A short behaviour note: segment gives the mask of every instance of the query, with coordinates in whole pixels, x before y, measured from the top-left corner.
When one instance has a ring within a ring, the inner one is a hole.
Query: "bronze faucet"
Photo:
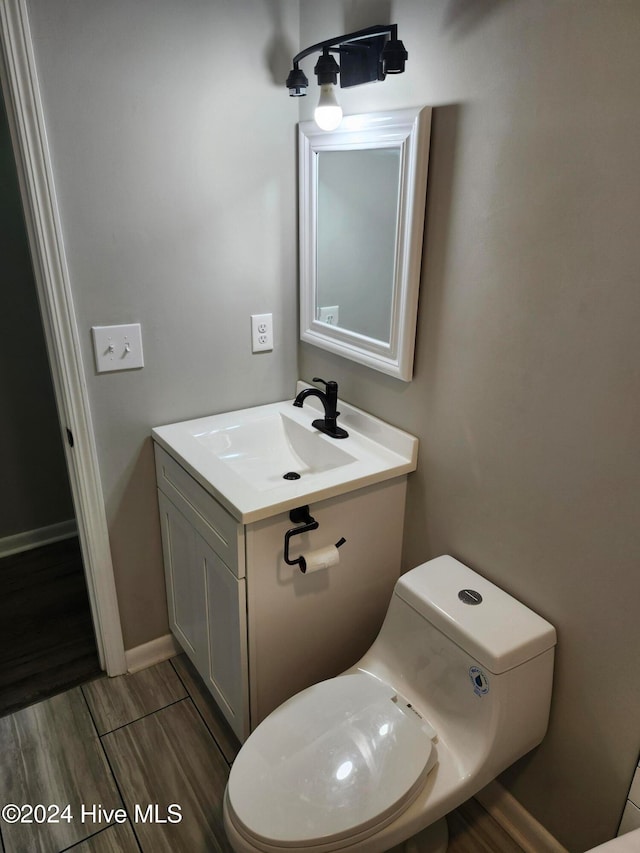
[[[348,432],[337,425],[337,417],[339,413],[337,409],[338,385],[336,381],[328,381],[315,377],[312,381],[324,383],[327,392],[314,388],[307,388],[301,391],[294,400],[293,405],[301,408],[306,398],[310,396],[315,396],[319,398],[323,405],[325,417],[314,420],[311,424],[318,430],[334,438],[348,438]]]

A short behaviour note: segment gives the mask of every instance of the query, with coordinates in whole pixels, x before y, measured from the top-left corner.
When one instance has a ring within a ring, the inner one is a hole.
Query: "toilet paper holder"
[[[292,523],[299,525],[287,531],[284,538],[284,560],[289,565],[298,565],[304,574],[306,571],[306,562],[304,556],[300,556],[292,560],[289,555],[289,544],[292,537],[319,528],[319,523],[310,515],[309,506],[305,505],[291,510],[289,516]],[[342,536],[339,541],[335,543],[335,548],[340,548],[347,540]]]

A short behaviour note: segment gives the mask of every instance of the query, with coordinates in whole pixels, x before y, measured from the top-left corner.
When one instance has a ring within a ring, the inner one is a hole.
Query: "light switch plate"
[[[140,368],[144,366],[140,323],[134,324],[110,326],[96,326],[92,327],[95,360],[97,373]]]

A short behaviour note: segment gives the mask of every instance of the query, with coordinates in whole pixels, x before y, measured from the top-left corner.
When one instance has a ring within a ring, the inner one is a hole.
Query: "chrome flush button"
[[[458,592],[458,597],[463,603],[471,605],[477,605],[481,603],[483,599],[480,593],[474,590],[470,589],[464,589]]]

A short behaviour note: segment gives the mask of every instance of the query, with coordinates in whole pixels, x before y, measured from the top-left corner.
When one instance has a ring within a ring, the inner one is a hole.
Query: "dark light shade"
[[[309,83],[307,78],[303,71],[297,67],[293,67],[287,78],[286,85],[289,90],[290,96],[295,97],[305,96]]]
[[[396,39],[387,41],[382,52],[382,56],[383,70],[385,74],[403,73],[405,69],[405,63],[408,58],[408,54],[402,41]]]
[[[337,77],[340,72],[340,68],[334,57],[329,54],[326,49],[320,56],[314,68],[314,72],[317,76],[318,85],[330,84],[335,85],[337,82]]]

